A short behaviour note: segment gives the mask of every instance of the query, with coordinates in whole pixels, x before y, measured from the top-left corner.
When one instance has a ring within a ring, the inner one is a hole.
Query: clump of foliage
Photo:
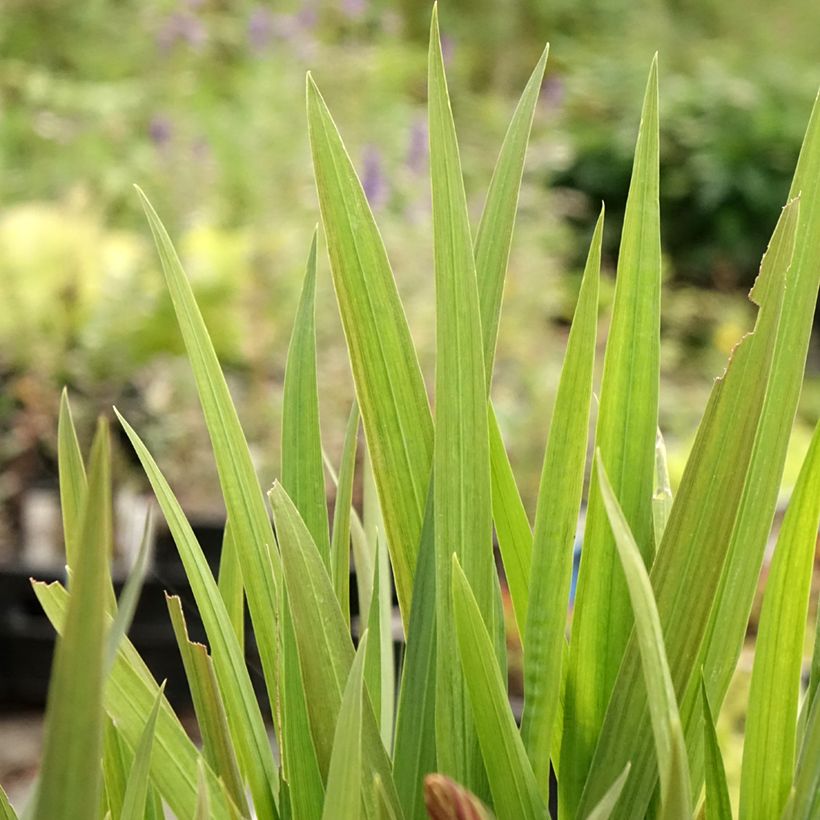
[[[101,422],[86,471],[64,398],[59,429],[60,469],[69,585],[34,583],[39,600],[61,634],[54,662],[43,765],[32,814],[36,817],[158,817],[164,803],[178,817],[351,818],[471,817],[544,818],[550,804],[550,765],[556,773],[559,817],[691,818],[704,790],[707,817],[729,817],[731,810],[714,724],[741,648],[766,545],[802,379],[820,273],[820,111],[816,103],[790,192],[750,296],[759,309],[754,329],[739,342],[708,403],[679,488],[673,500],[657,433],[661,261],[657,65],[650,68],[624,221],[612,314],[598,402],[582,561],[570,638],[565,627],[574,538],[583,494],[592,401],[603,211],[593,234],[552,416],[533,527],[524,510],[489,396],[505,271],[530,124],[547,59],[546,51],[527,85],[505,138],[475,238],[470,228],[435,14],[429,52],[429,124],[434,233],[437,361],[432,411],[384,246],[338,131],[312,78],[307,81],[308,122],[322,221],[356,392],[338,472],[333,526],[329,526],[319,419],[314,310],[318,244],[313,240],[289,351],[283,411],[281,475],[265,498],[211,341],[170,239],[149,202],[143,198],[211,437],[229,521],[218,575],[215,579],[170,486],[135,430],[120,417],[175,538],[211,648],[189,642],[178,598],[167,599],[203,737],[201,752],[190,740],[125,633],[139,587],[139,569],[116,603],[106,565],[111,534],[107,427]],[[778,539],[763,605],[747,720],[739,810],[747,817],[816,818],[820,779],[820,660],[800,704],[800,675],[813,556],[820,516],[820,433],[815,433]],[[519,730],[508,702],[499,578],[493,556],[494,526],[524,650],[524,708]],[[280,755],[275,760],[243,656],[243,601],[248,601]],[[391,575],[407,644],[397,686],[391,649]],[[366,440],[365,506],[361,520],[351,504],[360,421]],[[360,639],[351,641],[348,576],[351,546],[359,584]]]

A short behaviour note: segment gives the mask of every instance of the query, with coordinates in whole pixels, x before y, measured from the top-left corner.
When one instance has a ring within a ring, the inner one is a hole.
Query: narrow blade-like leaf
[[[245,775],[249,782],[258,812],[276,813],[274,789],[278,783],[274,761],[258,702],[248,672],[235,629],[198,541],[174,494],[150,453],[131,426],[118,413],[118,418],[138,457],[160,505],[176,545],[213,653],[215,669],[225,703],[232,737]],[[269,632],[272,626],[268,623],[264,628]],[[234,529],[235,538],[240,534]]]
[[[548,796],[549,762],[562,677],[562,653],[565,640],[573,551],[583,488],[588,440],[596,334],[603,214],[603,209],[594,232],[559,384],[540,482],[533,547],[529,614],[524,635],[525,704],[522,719],[522,736],[544,797]]]
[[[363,190],[329,112],[313,80],[308,75],[307,92],[308,121],[315,176],[333,281],[347,344],[359,406],[377,484],[403,620],[407,626],[412,598],[412,583],[432,458],[433,426],[427,396],[407,323],[384,247]]]
[[[349,625],[350,617],[350,540],[353,485],[360,419],[358,407],[354,400],[346,428],[335,500],[331,546],[331,573],[334,587],[345,620]]]
[[[794,766],[796,746],[796,731],[804,641],[810,591],[820,518],[820,424],[815,431],[781,527],[768,578],[759,623],[745,728],[739,812],[745,817],[776,817],[782,812],[789,794]]]
[[[597,450],[596,464],[602,497],[616,543],[634,613],[636,637],[640,652],[661,783],[661,799],[666,817],[691,818],[689,776],[686,753],[678,707],[665,650],[664,637],[648,573],[634,537],[608,478],[600,450]]]
[[[163,683],[157,696],[156,701],[147,719],[143,733],[137,746],[124,797],[122,812],[120,816],[121,820],[144,820],[149,784],[150,765],[157,719],[161,704],[164,687]]]
[[[399,798],[408,820],[421,820],[426,817],[422,785],[425,776],[436,769],[435,728],[435,711],[436,613],[434,604],[436,587],[433,500],[433,486],[428,489],[428,499],[421,538],[411,614],[399,691],[394,750],[394,777]]]
[[[218,577],[218,588],[223,600],[227,612],[235,631],[240,650],[244,651],[245,633],[245,596],[238,550],[234,540],[230,521],[226,520],[221,550]]]
[[[346,683],[335,730],[327,781],[327,787],[322,820],[359,820],[362,816],[362,724],[363,678],[367,645],[367,631],[362,637]]]
[[[345,686],[354,655],[352,642],[336,598],[330,578],[306,527],[293,504],[280,484],[275,483],[269,494],[274,516],[292,614],[311,726],[320,770],[326,776],[330,761],[333,736]],[[400,812],[391,773],[390,763],[381,741],[375,717],[368,698],[363,709],[362,757],[365,776],[369,780],[375,773],[381,777],[395,808]]]
[[[474,258],[457,142],[445,77],[436,12],[434,8],[429,50],[428,105],[436,282],[436,428],[434,452],[435,533],[437,585],[437,663],[436,732],[439,768],[472,790],[482,794],[481,760],[469,711],[464,682],[454,646],[450,574],[452,553],[457,552],[479,602],[479,609],[491,635],[495,633],[493,602],[495,569],[493,560],[487,391],[483,357],[481,321]]]
[[[158,216],[143,193],[138,189],[157,247],[166,281],[193,372],[213,449],[228,517],[233,528],[258,647],[271,705],[278,704],[276,626],[278,619],[277,584],[281,574],[271,526],[248,446],[212,343],[192,291],[170,239]]]
[[[330,563],[330,546],[320,431],[317,375],[315,309],[317,234],[314,230],[303,286],[288,350],[284,381],[281,452],[281,481],[306,523],[326,565]]]
[[[69,404],[67,391],[65,387],[61,393],[58,423],[58,464],[61,510],[67,562],[69,567],[74,567],[87,490],[87,476]]]
[[[645,561],[652,553],[652,497],[658,405],[661,256],[659,218],[658,59],[654,59],[646,89],[621,240],[611,325],[607,342],[595,440],[610,471],[616,494]],[[574,816],[632,622],[632,614],[623,578],[617,570],[618,559],[597,483],[593,474],[586,520],[582,558],[574,609],[561,767],[564,772],[560,799],[564,813]],[[622,762],[615,772],[607,772],[607,788],[624,766]]]
[[[612,814],[628,777],[631,764],[627,764],[623,771],[595,807],[586,818],[586,820],[608,820]]]
[[[673,499],[668,470],[667,453],[664,438],[659,428],[656,437],[655,460],[655,477],[652,501],[652,508],[654,543],[655,547],[660,544],[671,510]]]
[[[110,480],[109,434],[107,426],[101,419],[92,448],[89,485],[78,531],[77,549],[71,582],[72,594],[67,610],[64,629],[57,641],[51,675],[45,723],[45,739],[34,818],[62,817],[82,820],[96,812],[100,794],[103,727],[104,645],[106,628],[105,609],[108,561],[105,518],[111,514],[104,509],[110,498],[106,490]]]
[[[687,749],[702,748],[702,739],[691,736],[693,726],[702,735],[699,698],[691,699],[689,688],[700,678],[702,665],[701,650],[739,504],[765,398],[782,306],[786,273],[791,258],[798,213],[796,201],[784,209],[763,262],[753,296],[761,303],[754,331],[737,344],[724,375],[716,381],[697,434],[650,574],[666,643],[667,657],[686,733]],[[637,644],[633,641],[627,650],[609,706],[584,793],[582,811],[590,808],[627,761],[632,761],[632,771],[616,812],[617,817],[643,816],[656,784],[655,744],[648,720],[646,696]]]
[[[325,790],[317,759],[316,751],[311,731],[306,695],[290,604],[286,593],[282,613],[283,638],[282,713],[282,745],[283,775],[288,787],[291,816],[295,820],[317,820],[322,814]]]
[[[240,776],[235,747],[231,740],[226,710],[218,686],[213,664],[205,646],[189,640],[180,597],[166,595],[166,603],[182,660],[202,740],[205,758],[211,767],[221,778],[235,803],[244,813],[248,814],[244,785]]]
[[[186,820],[194,816],[197,791],[197,769],[202,759],[166,700],[163,699],[156,726],[156,743],[152,757],[151,774],[152,782],[159,790],[176,817]],[[150,713],[160,688],[128,638],[121,640],[118,656],[109,675],[105,690],[105,708],[125,740],[132,747],[136,747],[144,729],[146,715]],[[60,583],[32,582],[33,589],[45,613],[58,632],[63,631],[70,595]],[[206,767],[206,774],[212,792],[215,796],[212,817],[217,818],[235,818],[236,811],[210,767]]]
[[[539,98],[549,50],[547,45],[531,75],[516,108],[504,139],[493,173],[475,240],[475,265],[477,276],[483,333],[483,348],[488,390],[491,381],[504,285],[527,147],[536,106]]]
[[[452,591],[458,652],[466,682],[495,811],[501,817],[543,819],[546,812],[533,771],[528,759],[507,698],[506,685],[500,675],[492,642],[469,583],[454,553],[452,560]]]
[[[731,805],[722,754],[719,745],[713,716],[705,684],[702,679],[701,684],[701,692],[704,720],[704,736],[706,793],[705,803],[707,817],[711,820],[732,820]]]

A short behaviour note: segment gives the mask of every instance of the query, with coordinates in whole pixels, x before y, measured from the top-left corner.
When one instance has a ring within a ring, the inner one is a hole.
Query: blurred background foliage
[[[304,117],[304,72],[312,70],[341,128],[384,234],[427,377],[433,374],[432,258],[425,116],[425,65],[429,3],[416,0],[142,0],[5,0],[0,18],[0,490],[7,531],[14,531],[14,500],[31,482],[53,482],[57,397],[63,383],[79,395],[80,426],[101,408],[116,402],[145,436],[189,506],[209,505],[216,483],[198,410],[155,256],[131,183],[138,182],[153,200],[175,239],[235,391],[264,479],[273,479],[278,465],[278,416],[283,364],[309,239],[317,214]],[[477,223],[489,178],[514,103],[546,40],[552,47],[525,175],[507,290],[494,390],[506,436],[528,500],[534,494],[558,371],[593,219],[604,199],[608,217],[602,315],[606,315],[646,71],[655,49],[661,56],[662,204],[665,279],[661,425],[668,439],[673,475],[679,473],[713,378],[754,315],[745,297],[784,199],[820,76],[816,47],[820,7],[814,0],[793,0],[774,11],[759,0],[653,0],[440,0],[442,27],[470,207]],[[322,423],[334,456],[352,393],[324,259],[318,309]],[[815,345],[788,472],[791,478],[820,406]]]

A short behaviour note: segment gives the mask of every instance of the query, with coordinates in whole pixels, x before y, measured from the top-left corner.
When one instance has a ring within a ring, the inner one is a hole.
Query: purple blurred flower
[[[184,43],[196,50],[201,50],[208,38],[207,30],[202,20],[193,13],[186,11],[176,11],[169,15],[164,21],[157,35],[158,44],[163,50],[168,51],[179,43]]]
[[[454,39],[446,34],[441,34],[441,47],[443,60],[445,65],[449,66],[453,59],[455,52],[455,43]]]
[[[343,12],[348,18],[356,20],[360,19],[367,13],[367,0],[342,0],[341,7]]]
[[[367,145],[364,150],[363,161],[362,184],[365,194],[372,208],[376,209],[384,203],[387,195],[387,186],[382,167],[382,158],[378,149],[372,145]]]
[[[428,133],[426,123],[424,119],[419,118],[414,121],[411,126],[406,161],[408,168],[415,173],[421,173],[424,171],[427,159],[428,149]]]
[[[161,149],[167,146],[171,141],[173,130],[171,122],[169,118],[162,114],[153,116],[149,124],[149,135],[151,140],[157,147]]]
[[[251,47],[255,52],[260,52],[266,49],[270,42],[275,32],[276,26],[276,19],[270,9],[261,5],[255,7],[251,13],[248,22],[248,39]]]
[[[318,16],[315,8],[308,4],[304,5],[294,18],[301,29],[307,31],[315,28],[318,20]]]
[[[563,102],[565,97],[565,83],[560,77],[554,74],[549,74],[544,80],[540,93],[541,98],[550,108],[559,108]]]

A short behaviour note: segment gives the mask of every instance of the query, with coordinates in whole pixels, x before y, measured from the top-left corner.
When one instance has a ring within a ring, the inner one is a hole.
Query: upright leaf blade
[[[709,820],[732,820],[731,805],[723,760],[719,745],[713,717],[705,684],[701,679],[701,692],[704,720],[704,740],[706,784],[706,812]]]
[[[481,320],[474,259],[458,150],[443,65],[436,12],[434,8],[430,39],[428,103],[436,281],[436,430],[434,452],[435,531],[437,579],[437,664],[436,731],[439,767],[472,790],[481,793],[481,761],[469,713],[464,681],[454,650],[450,573],[452,553],[457,552],[479,602],[479,609],[493,634],[494,563],[492,553],[492,534],[486,376],[484,369]]]
[[[664,637],[648,573],[637,545],[610,482],[599,449],[596,464],[602,497],[616,543],[635,617],[635,632],[640,652],[661,783],[661,798],[664,816],[688,820],[692,815],[689,792],[689,771],[679,712],[665,649]]]
[[[489,389],[493,367],[503,291],[526,152],[535,110],[539,98],[549,50],[547,45],[531,75],[516,108],[504,139],[493,173],[475,240],[475,259],[483,333],[483,350],[487,385]]]
[[[612,814],[628,777],[630,769],[630,764],[627,764],[623,771],[595,807],[586,818],[586,820],[608,820]]]
[[[96,812],[100,794],[101,770],[98,761],[102,757],[105,618],[105,605],[108,575],[108,561],[105,519],[110,466],[108,426],[100,420],[92,449],[89,485],[81,518],[71,584],[72,594],[65,618],[64,630],[57,640],[50,683],[45,723],[45,739],[34,818],[62,817],[83,820]]]
[[[194,816],[196,798],[197,770],[202,758],[164,698],[157,721],[156,734],[157,741],[152,758],[151,775],[153,783],[161,793],[175,816],[187,820]],[[136,747],[144,729],[146,715],[150,713],[160,688],[128,639],[124,638],[106,684],[105,693],[105,709],[116,724],[122,736],[130,746]],[[64,629],[70,594],[58,583],[32,582],[33,589],[45,613],[58,632]],[[212,817],[217,818],[235,818],[236,811],[210,767],[205,767],[205,773],[214,796]]]
[[[619,253],[612,319],[606,350],[595,441],[610,471],[614,488],[645,561],[652,554],[652,497],[658,405],[661,256],[659,218],[658,58],[652,63],[645,94]],[[632,623],[628,593],[617,567],[616,552],[595,476],[593,475],[586,519],[583,552],[574,609],[566,699],[566,730],[563,734],[561,803],[565,813],[574,816]],[[608,786],[623,767],[622,762],[615,773],[608,772]]]
[[[425,776],[436,770],[435,717],[436,610],[432,604],[436,599],[435,550],[434,537],[433,486],[429,490],[418,560],[410,621],[398,698],[394,751],[394,775],[397,793],[408,820],[421,820],[426,817],[422,786]]]
[[[233,537],[233,531],[229,520],[226,520],[221,551],[218,578],[218,588],[223,600],[227,612],[235,631],[240,650],[244,651],[245,629],[245,596],[238,550]]]
[[[535,777],[519,734],[508,702],[505,683],[502,679],[495,658],[494,648],[475,597],[455,555],[452,557],[452,591],[458,651],[468,690],[495,811],[501,817],[542,819],[546,812]]]
[[[796,746],[796,732],[805,629],[820,517],[820,425],[817,425],[780,531],[770,570],[760,616],[745,728],[740,799],[740,811],[743,816],[754,817],[778,816],[782,812],[789,794],[794,766]]]
[[[118,414],[118,418],[138,457],[160,505],[176,545],[212,649],[215,669],[225,703],[232,738],[251,789],[257,810],[273,816],[277,810],[274,790],[279,782],[260,708],[250,679],[234,625],[196,537],[180,505],[154,459],[137,434],[124,418]],[[266,622],[264,629],[270,639],[271,626]],[[261,640],[257,631],[257,641]]]
[[[330,546],[320,431],[316,352],[315,306],[317,232],[314,231],[309,254],[304,282],[288,351],[284,382],[282,429],[282,459],[281,480],[308,527],[326,565],[330,566]]]
[[[221,778],[236,805],[247,815],[248,810],[244,784],[241,779],[236,755],[237,749],[231,740],[226,710],[219,690],[213,663],[204,645],[190,641],[184,617],[180,598],[166,594],[166,603],[182,660],[202,740],[204,754],[208,763]]]
[[[367,647],[367,631],[361,640],[346,683],[335,730],[327,782],[327,789],[322,816],[322,820],[358,820],[362,815],[362,725],[363,677]]]
[[[266,512],[261,488],[255,473],[249,449],[212,343],[190,286],[168,235],[159,218],[143,193],[137,188],[156,243],[166,281],[193,372],[213,449],[227,512],[239,552],[242,572],[269,697],[274,709],[278,701],[276,628],[270,628],[278,622],[277,586],[281,573],[269,518]]]
[[[61,394],[58,422],[58,465],[61,508],[67,564],[72,568],[75,563],[88,483],[84,464],[71,413],[67,390],[64,388]]]
[[[331,546],[331,573],[334,586],[343,616],[348,624],[350,620],[350,562],[351,512],[353,485],[360,419],[358,405],[354,402],[347,424],[335,500]]]
[[[692,700],[688,690],[701,671],[700,652],[740,500],[764,401],[781,312],[786,273],[791,256],[798,212],[795,201],[785,208],[766,254],[754,295],[762,303],[755,327],[735,348],[724,376],[716,382],[702,420],[650,574],[666,643],[667,656],[690,750],[701,742],[690,737],[691,727],[701,728],[692,711],[699,701]],[[619,818],[644,814],[657,778],[653,737],[648,728],[646,698],[637,646],[633,641],[627,650],[609,706],[584,793],[581,810],[589,809],[628,760],[633,768],[616,812]]]
[[[522,719],[522,736],[543,795],[548,796],[549,762],[562,678],[562,652],[565,639],[573,550],[583,487],[587,448],[596,334],[603,214],[603,209],[594,232],[558,389],[539,489],[533,548],[529,614],[524,635],[525,704]]]
[[[120,816],[121,820],[144,820],[149,784],[150,765],[157,719],[162,701],[164,687],[163,683],[146,722],[144,730],[136,750],[124,797],[122,812]]]
[[[329,577],[311,537],[293,504],[280,484],[275,483],[269,495],[272,505],[294,625],[311,725],[320,771],[326,776],[329,768],[333,737],[345,686],[353,661],[354,649]],[[380,776],[397,813],[401,816],[401,809],[396,796],[389,759],[381,742],[377,723],[368,699],[364,704],[362,738],[362,759],[366,777]]]
[[[372,458],[403,620],[407,627],[412,597],[412,583],[432,456],[433,434],[432,419],[419,365],[383,243],[363,191],[332,118],[313,80],[309,77],[307,87],[308,124],[317,189],[330,260],[330,264],[368,447]]]

